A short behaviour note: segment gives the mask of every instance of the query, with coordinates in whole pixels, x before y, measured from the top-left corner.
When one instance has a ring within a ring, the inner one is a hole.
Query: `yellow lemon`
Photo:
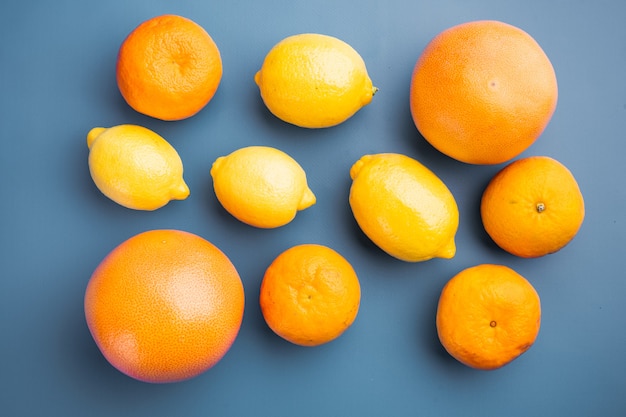
[[[297,211],[303,210],[315,204],[316,197],[308,186],[305,171],[291,156],[280,150],[265,146],[249,146],[237,150],[228,155],[217,158],[210,169],[215,193],[218,200],[229,213],[242,222],[260,228],[273,228],[282,226],[290,222],[295,218]]]
[[[390,255],[404,261],[411,262],[425,261],[436,257],[450,259],[456,254],[454,238],[459,224],[459,213],[455,199],[445,184],[431,171],[419,162],[405,155],[389,153],[362,156],[351,168],[350,175],[353,181],[350,189],[349,202],[354,216],[360,228],[375,244]]]
[[[275,45],[266,56],[261,68],[255,75],[255,81],[259,88],[262,99],[269,110],[277,117],[288,123],[307,128],[321,128],[333,126],[344,122],[364,106],[370,103],[377,89],[373,86],[362,57],[346,42],[331,36],[312,33],[307,33],[287,37]]]
[[[182,200],[188,197],[189,189],[183,179],[183,165],[178,153],[165,139],[149,129],[135,125],[119,125],[109,128],[97,127],[90,130],[87,136],[87,144],[89,148],[89,167],[92,178],[99,190],[106,196],[117,203],[130,209],[143,210],[155,210],[165,205],[172,200]]]

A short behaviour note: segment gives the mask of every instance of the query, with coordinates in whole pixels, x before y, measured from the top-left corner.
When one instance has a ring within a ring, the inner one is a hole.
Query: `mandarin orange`
[[[290,248],[280,254],[271,264],[265,272],[260,291],[260,305],[265,321],[275,333],[291,343],[304,346],[315,346],[330,342],[345,332],[353,323],[359,310],[361,293],[359,280],[351,264],[336,251],[326,246],[313,244],[302,244]]]
[[[493,177],[484,192],[481,201],[481,217],[485,230],[498,246],[512,254],[526,258],[538,257],[557,252],[568,244],[579,231],[585,216],[584,200],[577,182],[570,170],[555,159],[545,156],[533,156],[514,161],[506,166]]]
[[[440,341],[449,354],[462,363],[473,368],[488,370],[499,368],[511,362],[525,352],[534,344],[540,328],[541,314],[540,299],[534,287],[522,276],[510,268],[502,265],[483,264],[465,269],[448,281],[442,290],[437,308],[436,325]]]
[[[184,17],[175,15],[162,15],[150,19],[137,26],[124,40],[118,53],[116,72],[118,87],[126,102],[135,110],[146,115],[163,120],[179,120],[193,116],[206,106],[213,97],[220,83],[223,69],[219,49],[209,34],[199,25],[193,21]]]

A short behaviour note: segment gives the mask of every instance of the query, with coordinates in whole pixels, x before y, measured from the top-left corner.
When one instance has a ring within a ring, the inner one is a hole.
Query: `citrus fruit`
[[[275,148],[264,146],[250,146],[238,149],[225,156],[218,157],[212,165],[211,174],[217,199],[226,210],[237,219],[249,225],[261,228],[276,228],[287,224],[295,218],[297,212],[305,209],[315,204],[316,198],[308,186],[305,171],[293,158],[284,152]]]
[[[390,255],[404,261],[412,262],[423,261],[433,258],[452,258],[456,252],[454,238],[459,224],[459,214],[456,202],[449,189],[432,171],[416,160],[401,154],[383,153],[362,156],[350,169],[350,175],[353,181],[350,190],[349,201],[352,212],[360,228],[375,244]]]
[[[482,264],[463,270],[446,283],[441,293],[436,314],[436,325],[440,341],[449,354],[462,363],[473,368],[488,370],[499,368],[514,360],[530,348],[536,340],[540,327],[541,315],[540,298],[531,284],[522,276],[508,267],[500,265]]]
[[[255,81],[259,88],[262,99],[270,112],[283,121],[302,127],[311,128],[323,128],[340,124],[352,116],[364,106],[370,103],[377,89],[373,86],[362,57],[346,42],[331,36],[312,33],[292,35],[282,40],[273,47],[266,56],[261,68],[255,75]]]
[[[140,24],[127,36],[121,45],[117,59],[116,74],[119,90],[126,101],[132,108],[141,113],[162,120],[178,120],[190,117],[199,112],[214,96],[222,77],[222,63],[219,49],[211,37],[200,25],[185,17],[174,15],[162,15],[150,19]]]
[[[583,222],[585,214],[584,200],[576,180],[570,171],[564,165],[552,158],[545,156],[533,156],[514,161],[506,166],[493,177],[483,193],[481,204],[481,217],[485,230],[498,246],[512,254],[526,258],[538,257],[559,251],[571,241],[578,232]]]
[[[237,271],[226,255],[215,246],[197,235],[177,230],[151,230],[134,236],[122,243],[106,256],[93,273],[86,289],[84,304],[87,325],[97,345],[106,359],[118,370],[129,376],[142,381],[156,383],[176,382],[197,376],[215,365],[227,353],[239,332],[244,310],[244,289]]]
[[[460,161],[473,164],[497,164],[510,160],[531,146],[544,130],[555,111],[558,96],[557,79],[551,62],[540,46],[529,34],[518,28],[499,21],[475,21],[457,25],[438,34],[425,48],[415,65],[410,85],[410,108],[415,125],[426,140],[442,153]]]
[[[352,325],[358,313],[361,293],[359,280],[350,263],[336,251],[326,246],[314,244],[303,244],[289,248],[276,257],[265,272],[260,291],[260,306],[266,323],[277,335],[294,344],[305,346],[316,346],[335,340]]]
[[[120,125],[108,128],[97,127],[90,130],[87,136],[87,144],[89,148],[88,162],[91,176],[99,190],[106,196],[117,203],[128,208],[139,210],[155,210],[165,205],[172,200],[182,200],[188,197],[189,189],[183,178],[183,166],[180,157],[174,148],[163,138],[147,128],[135,125]]]

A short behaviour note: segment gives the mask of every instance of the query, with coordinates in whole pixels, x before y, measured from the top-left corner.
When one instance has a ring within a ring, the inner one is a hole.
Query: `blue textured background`
[[[0,408],[5,416],[259,416],[534,416],[539,415],[626,416],[626,282],[623,271],[626,204],[624,156],[626,121],[626,3],[622,1],[451,1],[384,0],[287,2],[281,1],[50,1],[7,0],[0,5],[0,336]],[[559,105],[546,131],[524,155],[549,155],[561,161],[575,174],[586,200],[587,217],[576,239],[559,253],[535,260],[518,259],[497,249],[480,226],[479,198],[490,177],[503,166],[469,166],[447,158],[428,145],[413,126],[407,103],[412,67],[428,40],[451,25],[477,19],[498,19],[525,29],[542,45],[555,67],[559,84]],[[177,384],[149,385],[123,376],[105,361],[88,333],[83,314],[83,294],[92,270],[113,247],[136,233],[155,228],[177,228],[199,234],[220,247],[238,268],[245,286],[247,306],[241,331],[231,350],[217,366],[197,378]],[[349,168],[362,154],[387,151],[404,153],[422,161],[444,180],[457,198],[461,213],[457,257],[411,265],[391,258],[372,245],[358,229],[348,208]],[[507,264],[529,279],[542,297],[543,319],[538,341],[526,354],[502,369],[486,373],[468,368],[450,358],[437,341],[434,319],[438,295],[445,282],[463,268],[485,262]],[[201,113],[183,122],[162,122],[135,113],[121,98],[114,79],[116,53],[124,37],[143,20],[164,13],[177,13],[195,20],[211,34],[222,52],[224,75],[215,98]],[[363,56],[373,81],[380,89],[371,104],[341,126],[323,130],[303,130],[276,120],[262,105],[253,77],[268,50],[280,39],[300,32],[318,32],[336,36],[351,44]],[[338,340],[317,348],[301,348],[285,342],[267,329],[258,306],[258,291],[263,272],[278,253],[298,243],[323,243],[342,253],[354,266],[362,282],[362,305],[355,324]],[[86,135],[90,127],[136,123],[155,130],[174,145],[182,157],[191,197],[153,212],[134,212],[107,200],[95,187],[88,173]],[[241,224],[224,212],[214,196],[209,172],[212,160],[244,145],[272,145],[292,155],[304,167],[319,202],[282,229],[260,230]]]

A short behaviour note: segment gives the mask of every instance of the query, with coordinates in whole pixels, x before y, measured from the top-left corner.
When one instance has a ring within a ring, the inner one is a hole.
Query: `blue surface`
[[[310,1],[297,4],[279,0],[251,2],[172,1],[7,1],[0,4],[0,185],[1,189],[0,252],[1,410],[5,416],[236,416],[255,415],[288,416],[557,416],[626,416],[626,287],[623,244],[626,233],[626,193],[623,188],[626,115],[626,3],[622,1],[418,1],[412,0]],[[535,260],[518,259],[496,248],[482,229],[478,209],[481,192],[500,166],[472,166],[456,162],[435,151],[420,136],[409,117],[408,94],[411,71],[423,47],[435,34],[457,23],[484,18],[501,20],[525,29],[541,44],[555,67],[559,85],[559,104],[545,134],[523,155],[549,155],[563,162],[575,174],[586,200],[587,217],[576,239],[559,253]],[[220,247],[238,268],[245,286],[247,306],[241,331],[231,350],[217,366],[197,378],[177,384],[155,385],[138,382],[118,372],[103,359],[87,330],[83,313],[83,293],[93,269],[114,246],[138,232],[156,228],[177,228],[199,234]],[[412,264],[395,260],[374,247],[358,229],[348,207],[349,168],[362,154],[387,151],[404,153],[425,163],[449,185],[462,212],[455,259]],[[211,34],[222,52],[224,75],[215,99],[193,119],[165,123],[137,114],[124,103],[115,84],[114,68],[117,50],[127,33],[143,20],[164,13],[177,13],[195,20]],[[437,297],[445,282],[463,268],[485,262],[507,264],[529,279],[542,297],[543,323],[535,346],[512,364],[490,373],[470,369],[453,360],[439,345],[434,324]],[[363,57],[378,91],[372,103],[343,125],[323,130],[303,130],[276,120],[263,105],[252,78],[268,50],[281,38],[301,32],[322,32],[348,41]],[[323,243],[342,253],[355,267],[362,284],[362,305],[355,324],[337,341],[315,348],[301,348],[285,342],[267,329],[258,306],[259,286],[264,270],[280,251],[299,243]],[[86,135],[90,127],[137,123],[155,130],[173,144],[181,155],[192,196],[153,212],[136,212],[117,205],[99,193],[88,175]],[[282,229],[260,230],[239,223],[222,210],[213,193],[209,169],[214,159],[240,147],[259,144],[273,146],[288,152],[304,167],[319,202]]]

